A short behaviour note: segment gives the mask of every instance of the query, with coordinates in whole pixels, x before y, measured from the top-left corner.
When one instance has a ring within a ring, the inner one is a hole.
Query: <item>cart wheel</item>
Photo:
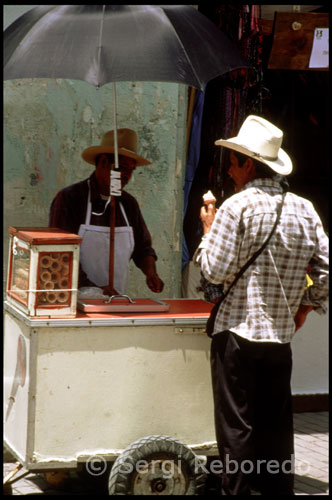
[[[124,451],[115,461],[109,477],[109,495],[127,494],[132,495],[193,495],[201,493],[204,488],[205,480],[205,474],[199,473],[197,457],[193,451],[186,445],[170,437],[158,436],[150,436],[137,440],[128,447]]]

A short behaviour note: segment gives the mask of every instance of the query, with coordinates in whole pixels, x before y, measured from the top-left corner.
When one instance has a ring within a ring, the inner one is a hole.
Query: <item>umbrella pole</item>
[[[109,264],[109,286],[113,288],[114,282],[114,253],[115,231],[115,211],[116,207],[114,191],[113,193],[112,188],[112,175],[113,165],[110,174],[110,241]],[[114,119],[114,144],[115,166],[115,170],[119,170],[118,153],[117,127],[117,119],[116,96],[116,87],[114,82],[113,85],[113,97]]]
[[[116,93],[116,85],[114,82],[112,86],[113,88],[113,99],[114,119],[114,140],[115,152],[114,150],[115,158],[115,169],[117,170],[119,169],[118,156],[118,149],[117,130],[117,112]]]
[[[109,286],[113,288],[114,282],[114,239],[115,217],[115,197],[111,195],[110,210],[110,242],[109,263]]]

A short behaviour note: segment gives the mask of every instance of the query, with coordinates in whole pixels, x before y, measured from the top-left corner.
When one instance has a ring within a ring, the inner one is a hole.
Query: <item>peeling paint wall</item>
[[[103,133],[113,128],[113,102],[112,83],[98,89],[84,82],[60,79],[24,79],[4,82],[4,268],[7,269],[8,249],[8,226],[47,226],[50,204],[56,193],[64,187],[88,177],[94,168],[82,160],[81,153],[87,146],[99,144]],[[157,266],[158,272],[165,283],[163,297],[180,297],[181,279],[181,247],[183,200],[183,187],[185,163],[185,146],[187,95],[186,87],[175,84],[159,83],[126,82],[116,84],[118,120],[118,127],[128,127],[136,130],[139,138],[139,153],[152,161],[152,165],[137,168],[126,189],[137,198],[153,239],[153,244],[158,256]],[[145,276],[131,263],[131,282],[129,293],[134,296],[160,296],[151,292],[145,284]],[[4,6],[5,27],[30,8],[35,6]]]

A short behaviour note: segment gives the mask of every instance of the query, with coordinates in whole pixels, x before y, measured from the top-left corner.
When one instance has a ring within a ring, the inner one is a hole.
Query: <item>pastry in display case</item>
[[[76,313],[79,260],[79,253],[81,238],[77,235],[55,228],[18,228],[10,227],[9,232],[10,239],[9,246],[9,255],[7,289],[7,300],[21,310],[25,311],[29,316],[56,317],[75,317]]]

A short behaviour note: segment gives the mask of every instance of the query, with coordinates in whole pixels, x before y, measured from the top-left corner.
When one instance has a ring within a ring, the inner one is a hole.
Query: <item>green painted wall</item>
[[[88,146],[98,144],[104,132],[113,128],[113,102],[112,83],[98,89],[82,81],[56,79],[24,79],[4,82],[4,257],[6,270],[8,255],[8,226],[47,226],[50,203],[57,192],[64,187],[89,176],[93,168],[82,160],[81,153]],[[181,247],[187,99],[187,88],[181,85],[161,83],[125,82],[116,84],[118,119],[118,127],[128,127],[136,130],[139,138],[139,153],[151,160],[153,165],[137,168],[127,188],[137,199],[153,239],[153,245],[158,255],[157,270],[166,284],[162,297],[179,297],[181,287]],[[144,275],[131,264],[131,283],[129,293],[134,296],[160,296],[151,292],[146,286]],[[32,6],[4,6],[4,28]]]

